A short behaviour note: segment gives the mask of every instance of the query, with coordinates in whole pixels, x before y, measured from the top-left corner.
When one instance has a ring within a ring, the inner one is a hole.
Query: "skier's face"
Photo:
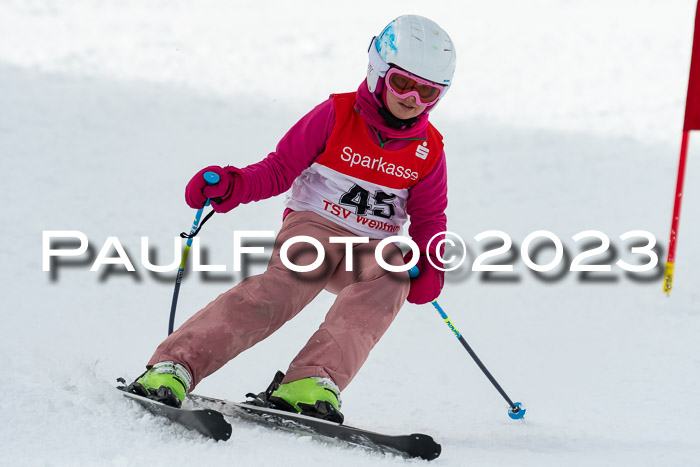
[[[388,110],[396,117],[403,120],[416,117],[422,113],[427,107],[426,105],[420,105],[416,100],[414,96],[410,96],[404,99],[399,98],[392,93],[385,90],[385,97]]]

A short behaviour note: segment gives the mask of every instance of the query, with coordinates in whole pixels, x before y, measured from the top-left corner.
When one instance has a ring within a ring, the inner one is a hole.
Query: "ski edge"
[[[314,431],[314,426],[325,426],[331,429],[343,430],[347,432],[366,439],[373,446],[369,446],[365,443],[354,442],[347,437],[342,437],[316,432],[317,436],[324,438],[330,438],[353,445],[368,448],[374,447],[374,451],[387,452],[403,457],[412,458],[420,458],[426,460],[435,460],[441,453],[441,445],[434,440],[429,434],[415,433],[408,435],[390,435],[376,432],[352,426],[293,413],[283,412],[272,409],[195,394],[189,394],[187,400],[195,406],[202,403],[207,404],[216,404],[227,410],[219,410],[226,416],[247,419],[252,419],[253,423],[260,423],[260,419],[264,419],[264,413],[286,420],[299,423]],[[268,422],[271,428],[275,428],[275,424]],[[278,429],[285,429],[277,425]]]

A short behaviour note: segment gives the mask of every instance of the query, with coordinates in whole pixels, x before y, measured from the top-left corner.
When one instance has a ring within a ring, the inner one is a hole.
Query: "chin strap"
[[[404,129],[414,125],[420,116],[415,117],[408,119],[400,119],[396,117],[384,106],[379,106],[379,113],[390,126],[396,129]]]

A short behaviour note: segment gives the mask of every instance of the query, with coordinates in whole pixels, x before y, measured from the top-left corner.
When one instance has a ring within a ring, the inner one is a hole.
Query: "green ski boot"
[[[188,372],[182,365],[171,362],[161,362],[156,364],[142,375],[135,381],[127,387],[127,391],[175,407],[180,407],[186,396],[191,385],[191,378]]]
[[[306,415],[342,423],[343,415],[339,410],[342,404],[339,387],[328,378],[310,377],[282,384],[270,394],[269,399],[272,404],[281,410],[294,411]]]

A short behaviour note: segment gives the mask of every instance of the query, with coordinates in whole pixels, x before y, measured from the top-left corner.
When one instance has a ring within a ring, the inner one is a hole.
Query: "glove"
[[[224,168],[217,166],[210,166],[198,172],[189,182],[186,187],[185,194],[185,198],[188,205],[195,209],[201,209],[205,205],[207,198],[211,199],[211,204],[216,212],[227,212],[232,209],[221,205],[232,196],[234,185],[234,173],[228,171]],[[210,171],[219,175],[219,182],[215,184],[209,184],[203,177],[204,173]]]
[[[444,284],[444,271],[435,268],[429,261],[427,255],[421,254],[420,258],[416,266],[417,266],[420,272],[418,277],[411,279],[410,288],[407,301],[414,304],[424,304],[433,301],[439,296]],[[404,257],[404,262],[407,263],[412,259],[412,251],[409,251]],[[431,259],[434,264],[442,267],[442,263],[434,255]]]

